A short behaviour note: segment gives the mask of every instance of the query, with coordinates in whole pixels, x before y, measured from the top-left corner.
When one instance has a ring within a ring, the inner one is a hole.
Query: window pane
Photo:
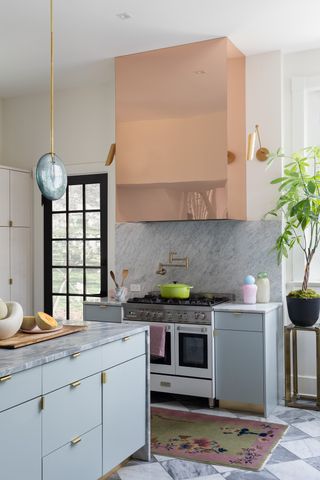
[[[86,204],[86,210],[99,210],[100,208],[100,184],[88,184],[85,186]]]
[[[70,213],[68,217],[69,217],[69,238],[83,238],[83,214],[81,213]]]
[[[82,266],[83,264],[83,242],[79,240],[80,241],[76,241],[74,240],[69,242],[69,265],[72,266]]]
[[[65,211],[66,209],[66,193],[58,200],[52,201],[52,211]]]
[[[52,237],[55,238],[66,238],[66,214],[53,214],[52,217]]]
[[[90,213],[86,213],[86,237],[89,238],[100,238],[100,212],[94,212]]]
[[[83,200],[82,193],[83,189],[82,185],[71,185],[68,187],[69,199],[69,210],[82,210],[83,208]]]
[[[101,277],[100,269],[86,269],[86,294],[92,294],[96,295],[100,294],[101,288],[101,281],[100,277]]]
[[[53,241],[52,244],[52,264],[55,266],[61,266],[59,265],[65,266],[66,264],[67,257],[66,256],[66,241]]]
[[[66,320],[66,296],[53,296],[53,317],[58,320]]]
[[[69,310],[70,314],[69,316],[70,320],[82,321],[83,319],[83,297],[76,297],[70,296],[69,299]]]
[[[83,294],[83,269],[69,269],[69,289],[70,293],[77,294]]]
[[[86,241],[86,266],[100,266],[101,262],[100,249],[100,241],[98,240],[90,240]]]
[[[66,293],[66,269],[64,268],[53,268],[52,271],[52,285],[53,293]]]

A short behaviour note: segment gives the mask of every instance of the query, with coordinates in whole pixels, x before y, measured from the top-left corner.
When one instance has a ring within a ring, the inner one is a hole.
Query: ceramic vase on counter
[[[270,301],[270,282],[268,276],[266,272],[262,272],[257,275],[256,286],[257,284],[257,297],[256,299],[257,303],[269,303]]]
[[[255,283],[255,278],[251,275],[247,275],[244,280],[244,284],[242,288],[243,294],[243,300],[245,304],[255,304],[256,302],[257,290],[257,286]]]

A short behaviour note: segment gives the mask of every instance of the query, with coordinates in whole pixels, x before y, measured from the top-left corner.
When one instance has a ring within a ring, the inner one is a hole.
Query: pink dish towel
[[[165,325],[150,325],[150,354],[151,356],[163,358],[165,355],[166,327]]]

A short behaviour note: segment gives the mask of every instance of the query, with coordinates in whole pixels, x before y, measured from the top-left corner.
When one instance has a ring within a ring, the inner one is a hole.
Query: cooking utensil
[[[116,280],[115,275],[113,271],[110,271],[110,275],[114,283],[116,288],[119,288],[119,285]]]
[[[121,285],[119,286],[123,287],[124,285],[124,283],[127,277],[128,277],[128,273],[129,273],[128,269],[123,269],[122,272],[122,278]]]
[[[189,298],[190,294],[190,290],[194,287],[186,284],[177,283],[173,282],[174,283],[161,284],[157,286],[160,288],[160,293],[161,297],[165,298],[180,299],[185,299]]]

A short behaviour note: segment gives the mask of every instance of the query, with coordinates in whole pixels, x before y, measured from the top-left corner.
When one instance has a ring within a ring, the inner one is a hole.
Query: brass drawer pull
[[[81,385],[81,382],[80,381],[76,381],[72,383],[71,382],[70,387],[75,388]]]
[[[73,445],[77,445],[80,441],[81,443],[81,437],[79,436],[71,440],[71,444]]]
[[[13,377],[10,375],[6,375],[8,376],[4,376],[0,378],[0,382],[5,382],[11,379]]]
[[[123,337],[122,341],[126,342],[126,341],[130,340],[130,336],[126,336],[128,337]]]
[[[234,316],[235,315],[240,315],[243,313],[241,312],[232,312]]]
[[[160,386],[165,387],[171,387],[171,382],[161,381],[160,384]]]
[[[72,358],[76,358],[80,356],[80,352],[77,352],[71,355]]]
[[[107,383],[107,374],[104,370],[104,372],[101,372],[101,383],[103,384]]]

